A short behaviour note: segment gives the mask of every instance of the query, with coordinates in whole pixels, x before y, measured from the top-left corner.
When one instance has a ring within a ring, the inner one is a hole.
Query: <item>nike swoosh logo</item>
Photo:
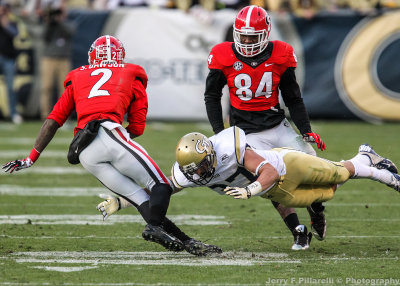
[[[271,64],[265,64],[265,68],[266,67],[273,65],[273,63]]]

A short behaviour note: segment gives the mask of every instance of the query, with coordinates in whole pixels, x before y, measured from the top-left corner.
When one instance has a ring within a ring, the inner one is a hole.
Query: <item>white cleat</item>
[[[386,185],[394,189],[398,192],[400,192],[400,175],[396,174],[397,173],[392,173],[392,180],[390,184],[388,184]]]
[[[305,250],[309,248],[312,236],[311,232],[307,234],[307,230],[306,226],[302,225],[298,225],[293,232],[294,237],[295,241],[291,248],[293,250]]]
[[[371,164],[371,166],[376,168],[379,169],[385,169],[393,173],[397,174],[398,170],[396,166],[392,161],[377,154],[369,144],[365,143],[360,146],[358,152],[359,154],[367,156],[370,160]]]

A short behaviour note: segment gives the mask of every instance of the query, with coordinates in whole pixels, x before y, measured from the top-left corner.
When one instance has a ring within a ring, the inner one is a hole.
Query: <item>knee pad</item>
[[[164,205],[165,203],[169,204],[169,201],[173,191],[170,185],[158,183],[159,184],[154,185],[152,189],[151,188],[150,201],[150,207],[158,205]]]

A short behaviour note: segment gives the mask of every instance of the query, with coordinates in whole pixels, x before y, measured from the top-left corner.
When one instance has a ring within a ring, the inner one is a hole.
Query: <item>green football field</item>
[[[167,252],[159,245],[145,241],[140,237],[145,224],[134,208],[123,210],[104,221],[95,208],[101,200],[96,195],[109,192],[79,165],[69,165],[66,159],[67,148],[73,135],[72,128],[61,128],[34,167],[11,174],[0,173],[0,285],[110,285],[114,286],[141,285],[400,285],[400,194],[389,188],[376,182],[364,180],[352,180],[338,190],[333,200],[327,203],[326,215],[328,224],[327,237],[324,241],[312,240],[309,250],[297,252],[291,251],[292,237],[270,202],[261,198],[253,198],[247,201],[238,201],[226,196],[221,196],[206,188],[186,189],[172,197],[168,215],[174,221],[188,234],[197,239],[220,246],[225,253],[210,257],[196,257],[184,252],[179,253]],[[348,159],[355,155],[361,143],[369,142],[377,152],[400,164],[400,124],[373,125],[360,122],[341,122],[313,121],[313,128],[326,142],[327,150],[317,154],[331,160]],[[198,131],[211,136],[209,124],[149,122],[145,134],[137,139],[168,175],[174,159],[175,146],[179,138],[189,132]],[[2,164],[14,159],[27,157],[42,123],[36,122],[16,126],[2,122],[0,126],[0,160]],[[304,209],[297,209],[301,221],[309,227],[309,219]]]

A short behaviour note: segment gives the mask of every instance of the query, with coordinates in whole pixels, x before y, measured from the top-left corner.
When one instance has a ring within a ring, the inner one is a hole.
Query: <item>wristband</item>
[[[250,198],[250,197],[255,195],[261,192],[262,191],[262,187],[260,182],[258,181],[256,181],[245,187],[247,193],[247,197]]]
[[[265,160],[261,162],[257,167],[255,173],[256,176],[259,176],[259,171],[261,167],[270,162],[267,160]]]
[[[33,148],[29,156],[27,157],[30,158],[32,162],[34,162],[39,158],[40,154],[40,152],[39,152],[34,148]]]

